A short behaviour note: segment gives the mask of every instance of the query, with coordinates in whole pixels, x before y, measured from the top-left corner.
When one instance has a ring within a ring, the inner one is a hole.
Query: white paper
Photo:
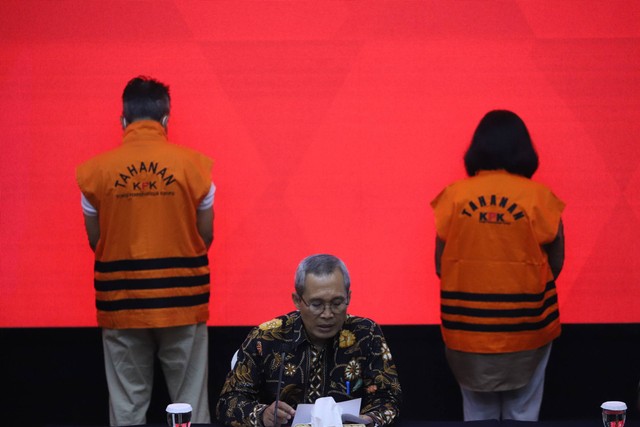
[[[315,401],[314,406],[311,412],[311,427],[343,427],[342,418],[342,409],[337,404],[333,398],[329,396],[320,398]]]
[[[359,417],[361,404],[361,398],[359,398],[336,403],[342,411],[342,423],[359,424],[366,424],[366,420]],[[299,424],[311,424],[312,416],[312,411],[315,404],[299,404],[296,408],[296,412],[292,424],[294,427]]]

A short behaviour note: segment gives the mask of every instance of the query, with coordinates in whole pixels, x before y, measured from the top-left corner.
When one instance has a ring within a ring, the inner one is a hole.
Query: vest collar
[[[161,139],[165,141],[167,138],[165,128],[160,123],[153,120],[139,120],[128,125],[124,131],[123,139],[123,143],[126,143],[134,141],[155,140]]]
[[[499,174],[510,174],[504,169],[497,169],[493,170],[480,170],[475,174],[478,176],[482,175]]]

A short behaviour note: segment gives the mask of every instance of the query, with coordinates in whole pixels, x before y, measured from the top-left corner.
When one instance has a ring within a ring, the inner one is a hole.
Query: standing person
[[[212,160],[196,151],[175,145],[167,140],[167,125],[170,109],[169,88],[156,80],[142,76],[130,80],[124,90],[121,122],[124,130],[122,145],[89,160],[77,167],[76,178],[82,193],[82,204],[89,243],[95,254],[94,277],[98,325],[102,328],[105,365],[109,395],[110,425],[144,425],[152,391],[155,356],[161,364],[171,400],[192,404],[194,423],[210,423],[208,393],[208,333],[206,322],[209,318],[210,274],[207,253],[213,239],[213,200],[215,188],[211,180]]]
[[[514,112],[498,110],[489,112],[479,123],[464,158],[468,178],[449,185],[433,201],[436,230],[436,272],[441,280],[441,326],[448,363],[461,388],[465,421],[492,419],[507,419],[537,421],[542,397],[545,371],[551,348],[551,342],[561,333],[555,280],[561,271],[564,260],[564,239],[561,215],[565,205],[545,186],[530,179],[538,167],[538,157],[524,122]]]
[[[397,420],[402,395],[395,364],[380,327],[373,320],[346,314],[351,299],[350,278],[345,264],[334,255],[318,254],[303,259],[297,269],[295,276],[295,291],[291,297],[297,310],[264,323],[251,331],[238,352],[238,360],[228,375],[217,405],[217,416],[221,423],[236,427],[273,427],[278,425],[290,423],[295,415],[295,407],[300,403],[314,403],[318,398],[330,396],[337,402],[361,397],[361,417],[372,427],[387,426]]]

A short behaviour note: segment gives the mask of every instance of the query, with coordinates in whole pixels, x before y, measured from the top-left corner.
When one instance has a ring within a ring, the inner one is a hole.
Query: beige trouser
[[[189,403],[193,408],[192,423],[210,423],[210,417],[208,395],[208,331],[205,322],[194,325],[166,328],[144,329],[103,329],[102,333],[107,381],[109,392],[110,426],[121,426],[146,424],[146,413],[149,406],[153,384],[155,355],[160,361],[171,402]]]

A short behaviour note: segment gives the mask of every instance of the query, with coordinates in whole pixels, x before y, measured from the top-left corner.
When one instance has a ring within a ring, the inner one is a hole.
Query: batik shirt
[[[251,331],[240,349],[236,365],[228,375],[217,405],[217,415],[220,422],[236,427],[243,426],[262,427],[262,413],[276,398],[280,368],[284,363],[280,395],[280,400],[295,408],[298,403],[314,403],[317,398],[330,396],[337,402],[358,398],[362,399],[361,413],[370,416],[376,426],[389,425],[398,417],[401,400],[401,389],[395,365],[380,327],[370,319],[348,315],[339,334],[324,348],[315,347],[308,339],[299,312],[293,312],[264,323]],[[350,389],[347,395],[347,383]]]

